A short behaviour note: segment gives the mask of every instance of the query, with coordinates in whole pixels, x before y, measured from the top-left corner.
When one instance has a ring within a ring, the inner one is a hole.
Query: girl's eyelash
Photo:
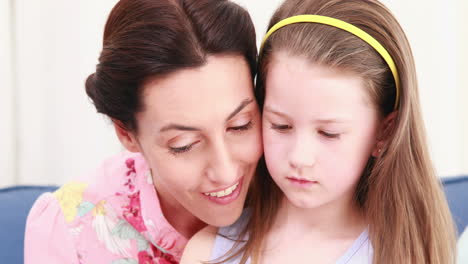
[[[229,131],[240,132],[245,131],[251,128],[253,124],[252,121],[250,121],[246,124],[241,126],[231,127],[228,128]]]
[[[330,133],[323,131],[319,131],[319,133],[328,138],[333,139],[337,139],[341,136],[340,135],[339,133]]]
[[[288,125],[280,125],[271,123],[271,128],[275,130],[281,131],[285,131],[291,129],[292,127]]]
[[[282,125],[271,123],[271,129],[276,130],[279,132],[286,132],[293,128],[289,125]],[[331,133],[323,131],[319,131],[319,133],[327,138],[332,139],[338,139],[340,138],[340,134],[338,133]]]

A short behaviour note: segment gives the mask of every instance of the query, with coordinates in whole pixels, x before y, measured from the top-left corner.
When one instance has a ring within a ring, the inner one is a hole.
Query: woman
[[[96,70],[86,81],[86,91],[98,111],[111,118],[119,140],[128,151],[110,159],[85,179],[65,185],[53,194],[44,194],[37,200],[28,217],[25,244],[25,263],[178,263],[188,238],[207,225],[226,226],[234,222],[241,214],[249,185],[262,152],[260,129],[260,113],[253,94],[253,77],[255,73],[256,48],[254,27],[248,13],[237,5],[226,0],[187,0],[183,1],[155,0],[122,0],[113,9],[105,26],[103,48]]]

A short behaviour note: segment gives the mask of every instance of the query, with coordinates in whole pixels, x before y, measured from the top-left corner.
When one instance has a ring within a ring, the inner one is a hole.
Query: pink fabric
[[[54,193],[46,193],[39,197],[30,212],[27,221],[25,243],[25,263],[72,264],[93,264],[98,263],[121,264],[134,264],[138,263],[153,264],[161,264],[178,263],[187,240],[174,229],[163,216],[158,199],[147,164],[141,154],[129,153],[123,153],[108,160],[85,180],[67,183]]]

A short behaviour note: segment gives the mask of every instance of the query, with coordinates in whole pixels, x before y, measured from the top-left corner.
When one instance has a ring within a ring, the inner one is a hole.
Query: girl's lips
[[[292,177],[287,177],[287,178],[293,185],[301,187],[307,187],[319,183],[316,181],[314,181],[303,179]]]
[[[210,201],[220,205],[226,205],[231,203],[236,200],[239,196],[243,186],[243,181],[244,177],[243,177],[239,180],[238,185],[235,190],[234,190],[228,195],[221,197],[204,195],[206,194],[202,193],[201,194],[201,195]]]

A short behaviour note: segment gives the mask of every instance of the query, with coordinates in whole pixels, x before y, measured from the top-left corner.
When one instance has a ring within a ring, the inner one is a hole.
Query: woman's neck
[[[164,216],[171,226],[187,239],[191,238],[192,236],[207,225],[187,210],[179,203],[173,198],[171,194],[167,192],[162,188],[155,189],[159,199],[161,209]]]

